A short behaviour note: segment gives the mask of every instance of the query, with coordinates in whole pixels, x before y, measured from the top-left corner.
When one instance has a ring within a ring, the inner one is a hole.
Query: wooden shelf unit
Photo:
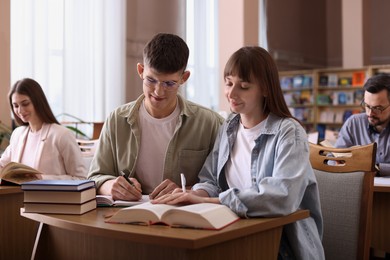
[[[329,68],[309,70],[289,71],[283,71],[279,72],[281,86],[287,103],[293,115],[302,122],[308,133],[319,131],[319,140],[324,139],[324,134],[325,130],[338,131],[347,118],[353,114],[363,112],[360,104],[363,99],[364,95],[363,85],[368,78],[379,73],[390,73],[390,65],[376,65],[374,66],[366,66],[358,68]]]

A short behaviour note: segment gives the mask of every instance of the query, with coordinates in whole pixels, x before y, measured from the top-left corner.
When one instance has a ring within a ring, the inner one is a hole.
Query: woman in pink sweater
[[[12,133],[9,145],[1,156],[0,161],[0,169],[10,162],[16,162],[24,164],[34,168],[42,172],[41,179],[85,179],[87,174],[87,170],[83,161],[80,149],[74,136],[69,129],[59,124],[59,123],[53,114],[45,95],[40,85],[33,79],[26,78],[16,82],[13,86],[8,96],[11,109],[14,119],[19,126]]]

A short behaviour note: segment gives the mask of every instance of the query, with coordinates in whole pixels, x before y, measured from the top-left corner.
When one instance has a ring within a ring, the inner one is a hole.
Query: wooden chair
[[[349,148],[330,148],[310,143],[310,160],[317,179],[321,201],[321,205],[324,224],[323,243],[326,259],[368,259],[369,255],[371,235],[371,223],[373,192],[373,182],[375,174],[376,143],[363,146],[357,146]]]
[[[87,170],[91,167],[90,166],[92,160],[95,153],[96,147],[98,143],[99,140],[97,139],[90,140],[76,139],[77,142],[80,148],[84,163]]]

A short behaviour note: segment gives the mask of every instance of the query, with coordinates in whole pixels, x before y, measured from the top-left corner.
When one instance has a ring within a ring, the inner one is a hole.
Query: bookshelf
[[[315,128],[315,111],[316,109],[314,99],[316,95],[314,86],[316,81],[316,75],[314,71],[306,70],[301,71],[285,72],[280,72],[280,79],[281,85],[283,92],[284,97],[292,115],[301,121],[305,128],[307,132],[312,132]]]
[[[319,132],[319,141],[324,139],[326,130],[338,132],[347,118],[353,114],[363,112],[360,104],[364,96],[363,86],[366,80],[373,75],[380,73],[390,73],[390,65],[378,65],[376,66],[368,66],[348,69],[344,68],[329,68],[309,70],[291,71],[282,71],[279,73],[282,90],[287,104],[293,116],[300,120],[308,133],[315,132]]]

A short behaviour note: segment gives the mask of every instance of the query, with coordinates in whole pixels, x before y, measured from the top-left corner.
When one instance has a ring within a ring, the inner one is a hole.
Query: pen
[[[130,174],[129,170],[125,169],[126,170],[122,170],[120,173],[120,175],[124,177],[128,183],[134,187],[135,189],[139,191],[139,190],[134,184],[128,177],[129,174],[130,176]]]
[[[182,173],[180,174],[181,178],[181,183],[183,193],[184,192],[186,192],[186,186],[185,188],[186,184],[186,179],[184,174]]]

